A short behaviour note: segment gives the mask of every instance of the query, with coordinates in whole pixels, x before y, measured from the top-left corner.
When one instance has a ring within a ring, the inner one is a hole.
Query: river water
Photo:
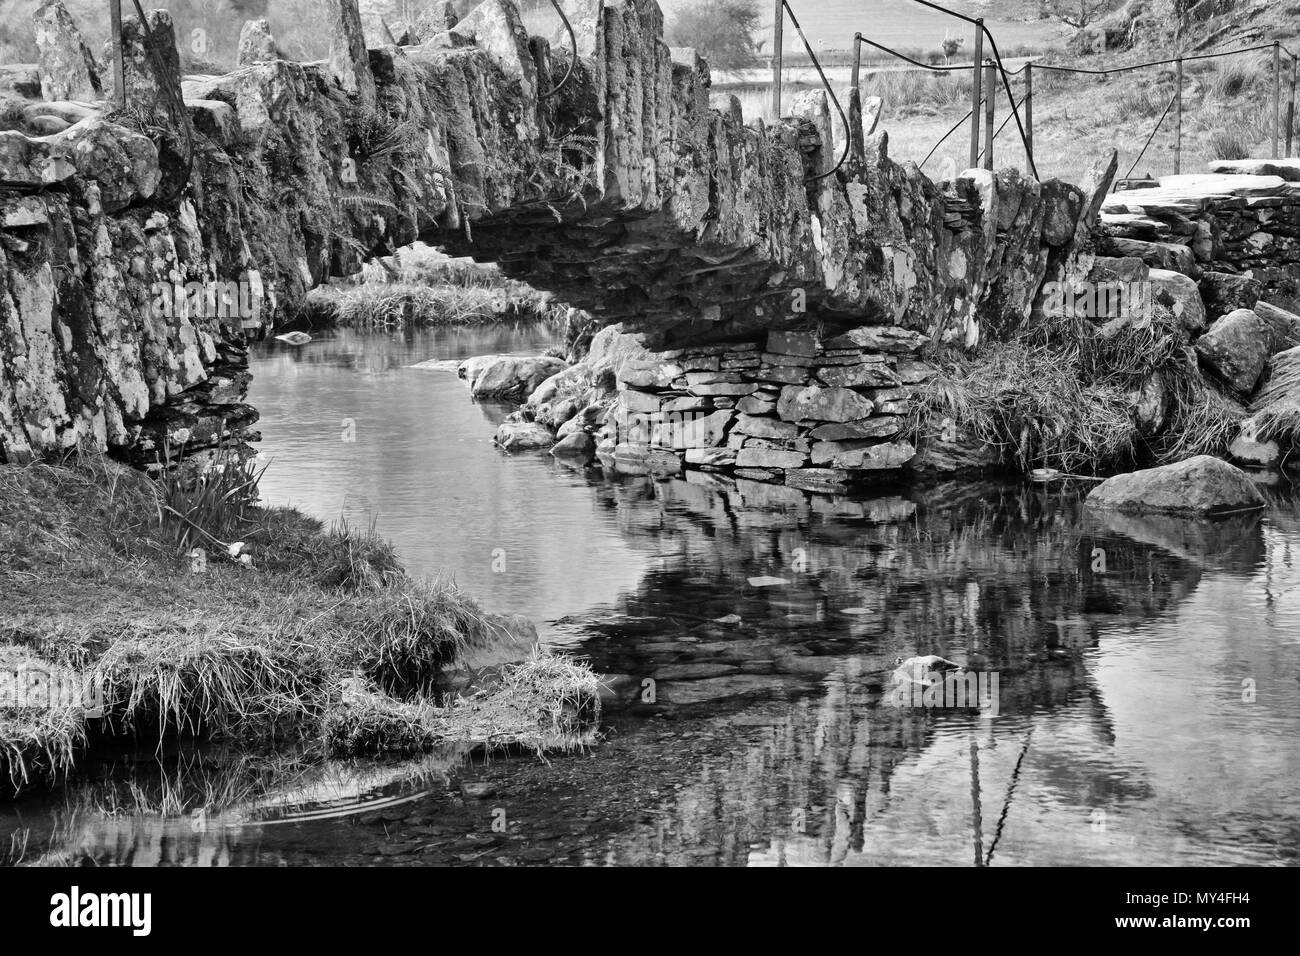
[[[252,401],[263,412],[264,498],[332,520],[373,521],[416,575],[449,573],[489,609],[531,616],[546,642],[592,662],[612,693],[598,739],[579,753],[469,759],[454,750],[410,762],[307,763],[288,753],[258,757],[190,747],[101,759],[77,785],[0,807],[0,860],[28,862],[255,864],[368,863],[464,865],[678,863],[741,865],[1291,864],[1300,841],[1300,510],[1290,492],[1272,488],[1267,513],[1213,524],[1167,519],[1101,518],[1081,508],[1082,489],[981,481],[882,489],[870,500],[817,497],[742,481],[618,479],[568,469],[545,454],[505,455],[489,443],[506,407],[473,404],[453,367],[470,354],[540,351],[550,338],[537,328],[323,334],[301,349],[269,343],[255,356]],[[891,683],[897,660],[930,653],[976,669],[979,706],[930,706]]]

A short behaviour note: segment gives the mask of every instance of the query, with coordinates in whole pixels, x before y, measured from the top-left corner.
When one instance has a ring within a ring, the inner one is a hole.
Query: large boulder
[[[543,382],[566,367],[563,360],[548,356],[518,356],[498,355],[476,357],[461,364],[458,369],[458,375],[468,381],[474,398],[521,401],[536,390]]]
[[[1135,514],[1160,513],[1207,516],[1264,508],[1265,500],[1246,474],[1229,463],[1213,457],[1201,455],[1177,463],[1115,476],[1099,484],[1087,497],[1087,504],[1092,507]]]
[[[1246,394],[1252,392],[1271,354],[1272,330],[1253,310],[1238,309],[1218,319],[1209,330],[1196,341],[1195,348],[1202,361],[1237,391]]]

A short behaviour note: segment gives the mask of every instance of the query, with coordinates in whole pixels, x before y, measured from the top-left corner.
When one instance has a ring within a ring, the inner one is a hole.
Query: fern
[[[356,193],[354,194],[346,194],[339,197],[340,205],[345,209],[384,209],[395,215],[400,215],[400,209],[390,201],[378,196],[367,194]]]

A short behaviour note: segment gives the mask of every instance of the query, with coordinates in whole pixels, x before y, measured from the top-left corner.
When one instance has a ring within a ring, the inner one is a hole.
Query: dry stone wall
[[[932,371],[916,358],[927,337],[895,326],[864,326],[820,341],[814,332],[770,332],[764,340],[667,350],[650,359],[625,362],[618,373],[618,399],[597,452],[618,472],[633,474],[675,474],[686,468],[728,473],[740,479],[778,483],[809,492],[840,493],[865,480],[898,471],[910,462],[916,450],[901,436],[914,387],[928,378]]]
[[[559,95],[545,97],[567,70],[564,28],[529,36],[513,3],[487,0],[449,29],[367,49],[357,0],[330,3],[334,56],[322,63],[279,60],[273,38],[252,26],[241,67],[227,76],[180,78],[168,14],[148,15],[159,56],[149,56],[141,26],[127,18],[127,84],[137,111],[116,114],[103,102],[47,99],[95,87],[74,26],[51,5],[43,64],[0,70],[0,94],[17,127],[0,131],[0,459],[18,460],[88,442],[148,464],[165,444],[195,448],[253,439],[256,413],[245,400],[247,340],[285,320],[310,287],[419,238],[491,262],[597,317],[645,333],[649,347],[666,350],[724,342],[763,342],[768,331],[822,331],[826,339],[865,324],[902,328],[965,347],[1026,319],[1044,277],[1078,272],[1114,167],[1113,157],[1080,186],[974,171],[941,185],[890,158],[884,133],[865,139],[863,152],[827,178],[838,149],[824,96],[805,97],[781,123],[745,125],[738,110],[710,111],[708,66],[693,52],[665,46],[661,11],[653,0],[563,0],[578,35],[578,68]],[[162,307],[160,289],[237,285],[241,309]]]

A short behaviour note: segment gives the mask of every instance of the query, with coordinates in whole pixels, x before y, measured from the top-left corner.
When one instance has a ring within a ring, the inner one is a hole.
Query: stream
[[[553,341],[545,327],[322,333],[302,348],[267,342],[254,353],[251,402],[262,412],[263,500],[376,530],[392,540],[411,575],[449,575],[491,611],[527,614],[546,644],[589,661],[611,691],[599,735],[580,752],[469,757],[453,747],[415,760],[310,762],[292,753],[253,755],[184,746],[99,756],[72,785],[0,806],[0,862],[22,863],[257,865],[360,864],[1052,865],[1296,864],[1300,843],[1300,499],[1284,486],[1267,489],[1268,511],[1213,523],[1098,515],[1081,506],[1089,486],[973,481],[882,488],[871,498],[832,498],[700,474],[664,481],[577,471],[540,452],[508,456],[490,442],[508,407],[473,403],[454,366],[476,353],[537,353]],[[982,681],[976,706],[925,706],[917,696],[900,697],[892,681],[898,659],[933,654],[970,667]]]

